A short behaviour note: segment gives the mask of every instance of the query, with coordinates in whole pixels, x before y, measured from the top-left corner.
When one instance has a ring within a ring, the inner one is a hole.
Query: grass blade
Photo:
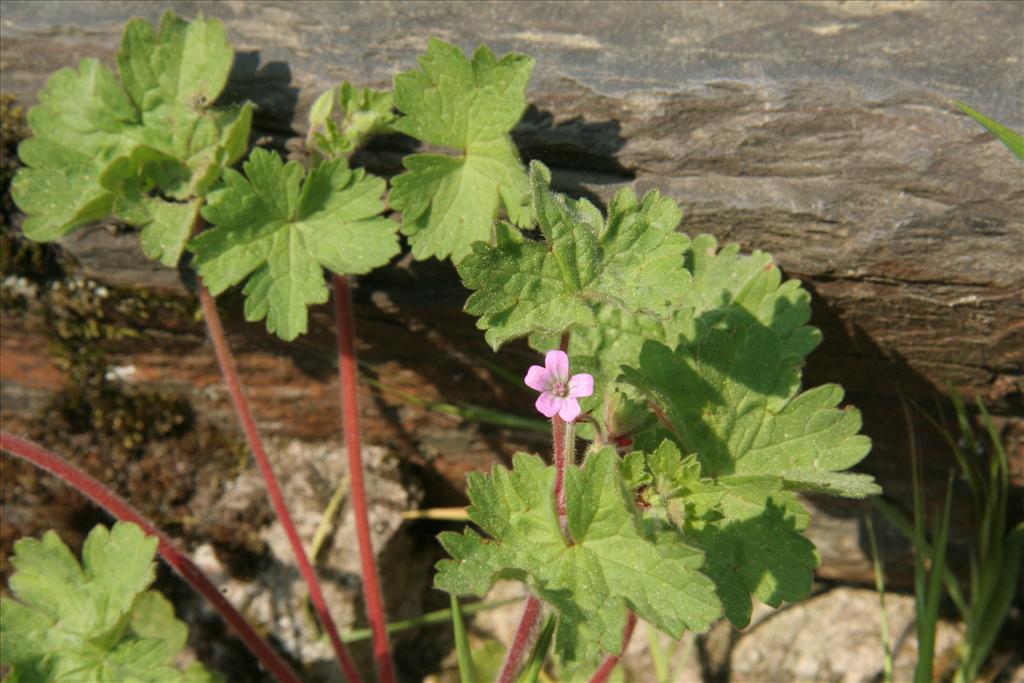
[[[517,683],[536,683],[541,672],[551,644],[556,623],[555,614],[548,616],[525,668]]]
[[[506,428],[545,433],[550,432],[550,422],[469,404],[454,404],[429,400],[398,388],[371,377],[364,372],[361,376],[362,381],[408,404],[418,406],[430,411],[472,422],[493,425]]]
[[[477,679],[472,659],[468,635],[456,595],[451,595],[451,618],[454,634],[460,680],[461,683],[475,683]]]
[[[316,563],[324,543],[334,528],[339,511],[348,491],[350,480],[348,476],[344,476],[339,482],[322,516],[310,545],[309,554],[312,562]]]
[[[658,630],[652,627],[648,627],[647,631],[648,635],[649,647],[656,675],[657,683],[669,683],[669,674],[670,676],[668,656],[662,642],[661,634]]]
[[[402,513],[402,520],[414,520],[425,519],[447,521],[462,521],[469,522],[469,517],[466,507],[443,507],[441,508],[430,508],[418,510],[410,510]]]
[[[387,627],[389,634],[409,629],[436,624],[447,623],[452,620],[452,609],[440,609],[412,618],[389,623]],[[512,598],[504,600],[489,602],[478,602],[460,607],[460,612],[464,617],[484,611],[508,605],[522,600],[522,598]],[[342,639],[346,644],[366,640],[372,637],[372,631],[367,627],[346,632],[342,635]]]
[[[873,523],[870,516],[866,516],[865,519],[872,556],[872,562],[876,588],[879,596],[880,610],[880,625],[884,656],[883,663],[883,679],[885,683],[893,683],[893,652],[889,621],[885,601],[885,586],[883,562],[878,551],[877,542]]]
[[[935,641],[938,622],[938,614],[942,593],[943,576],[945,572],[945,560],[949,531],[952,503],[953,480],[950,478],[943,507],[941,523],[937,532],[933,551],[930,557],[930,570],[923,570],[921,574],[915,576],[918,592],[923,597],[917,613],[918,627],[918,661],[915,671],[915,683],[930,683],[933,679],[933,667],[935,651]]]
[[[1024,160],[1024,137],[1002,124],[978,112],[964,103],[959,101],[954,101],[955,104],[967,114],[992,133],[1016,156],[1020,159]]]
[[[911,543],[915,545],[915,552],[923,552],[928,556],[931,552],[931,545],[926,539],[921,547],[916,545],[913,526],[904,513],[892,504],[880,497],[875,497],[870,500],[874,508],[897,530]],[[944,579],[947,592],[964,620],[968,619],[969,608],[955,575],[947,569],[944,573]]]

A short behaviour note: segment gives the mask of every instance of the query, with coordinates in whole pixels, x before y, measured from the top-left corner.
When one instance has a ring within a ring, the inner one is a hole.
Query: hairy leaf
[[[715,477],[730,474],[762,474],[798,481],[812,478],[820,487],[830,481],[833,473],[852,467],[870,451],[870,439],[858,433],[862,422],[855,407],[837,408],[844,394],[837,385],[826,385],[798,394],[799,376],[791,358],[787,356],[777,336],[771,330],[758,325],[730,330],[713,329],[696,343],[679,345],[675,351],[657,342],[644,343],[637,368],[628,369],[624,377],[661,410],[678,442],[688,451],[698,453],[705,475]],[[835,489],[838,494],[845,488],[840,482]]]
[[[810,317],[810,297],[797,280],[782,281],[781,274],[769,255],[759,251],[746,255],[739,254],[738,244],[718,249],[715,239],[708,235],[698,235],[685,248],[684,263],[693,278],[692,285],[672,293],[673,310],[670,315],[653,315],[648,312],[604,305],[596,306],[596,325],[574,329],[568,350],[575,368],[595,376],[595,394],[581,401],[583,411],[593,411],[607,422],[612,433],[636,433],[640,426],[629,415],[629,400],[637,395],[629,385],[619,381],[622,366],[636,367],[644,341],[654,340],[673,348],[683,342],[694,342],[716,327],[725,329],[761,325],[770,329],[779,337],[783,355],[797,372],[802,359],[820,343],[820,331],[806,324]],[[539,352],[556,346],[558,339],[534,334],[529,341]]]
[[[555,513],[553,491],[555,472],[535,456],[517,454],[511,471],[498,467],[488,475],[470,474],[471,519],[492,537],[486,540],[470,528],[463,534],[443,533],[440,540],[454,559],[439,562],[436,584],[449,592],[483,595],[496,579],[514,579],[528,582],[536,594],[560,612],[555,646],[564,659],[594,661],[603,654],[619,652],[628,609],[678,639],[684,629],[703,630],[721,613],[711,581],[699,571],[703,561],[701,553],[686,545],[676,531],[658,529],[641,520],[619,472],[619,459],[612,448],[591,453],[582,468],[571,468],[567,474],[566,489],[569,529],[574,542],[567,545]]]
[[[666,440],[652,453],[632,452],[623,462],[621,469],[643,502],[648,515],[674,525],[689,543],[703,550],[707,557],[706,573],[714,581],[716,593],[722,602],[727,617],[740,629],[748,624],[752,609],[751,595],[776,608],[784,601],[798,601],[808,596],[819,559],[812,543],[801,535],[810,517],[793,494],[783,490],[783,480],[779,477],[743,475],[731,475],[714,479],[701,476],[701,467],[695,455],[683,457],[673,443]]]
[[[322,93],[310,111],[310,135],[318,150],[328,158],[347,157],[368,141],[370,137],[392,131],[392,125],[397,118],[394,112],[394,96],[392,92],[356,87],[348,82]],[[336,105],[339,112],[338,120],[332,116]]]
[[[145,254],[174,266],[194,225],[182,219],[189,210],[195,216],[194,198],[205,195],[227,165],[234,163],[246,150],[252,113],[251,105],[221,111],[210,108],[223,89],[234,57],[220,21],[199,19],[189,23],[167,11],[158,30],[142,19],[127,24],[118,58],[120,78],[95,59],[83,59],[77,71],[63,68],[51,77],[28,116],[34,136],[22,142],[18,152],[25,165],[12,182],[12,197],[27,215],[23,230],[31,240],[52,241],[80,226],[113,215],[142,228]]]
[[[4,598],[0,602],[0,664],[12,667],[12,673],[20,683],[58,683],[134,681],[145,683],[183,683],[187,681],[214,681],[218,678],[199,665],[183,672],[173,667],[173,659],[185,644],[188,629],[174,617],[172,605],[156,592],[144,592],[154,579],[154,556],[158,540],[147,536],[135,525],[119,522],[109,531],[100,525],[92,530],[83,547],[81,565],[53,530],[46,533],[41,540],[24,539],[16,543],[11,563],[16,569],[9,583],[16,600]]]
[[[196,254],[195,267],[214,296],[247,278],[245,314],[250,322],[266,317],[268,330],[288,341],[307,330],[307,305],[326,302],[328,295],[323,268],[341,275],[365,273],[387,262],[398,250],[395,223],[379,215],[383,210],[384,180],[348,167],[344,159],[333,160],[313,169],[307,177],[298,162],[284,163],[277,154],[257,148],[244,166],[245,175],[229,169],[224,173],[224,187],[212,193],[202,215],[216,227],[197,236],[189,244],[189,249]]]
[[[607,221],[586,199],[574,201],[550,191],[550,173],[541,163],[532,162],[530,172],[533,206],[545,241],[528,240],[512,227],[499,223],[496,246],[479,242],[457,268],[467,287],[475,291],[466,302],[466,311],[481,317],[477,324],[493,348],[517,337],[531,335],[556,337],[569,329],[598,325],[605,309],[647,312],[655,316],[667,316],[673,298],[689,285],[690,275],[682,266],[682,253],[688,241],[685,236],[672,232],[681,215],[671,200],[661,198],[656,192],[648,194],[640,203],[629,189],[620,192],[613,201]]]
[[[509,133],[526,109],[525,89],[534,61],[519,54],[508,54],[499,61],[487,47],[479,47],[470,61],[458,47],[431,38],[426,54],[419,58],[420,68],[394,77],[395,102],[404,115],[394,125],[394,129],[428,143],[457,150],[458,155],[412,154],[403,160],[408,171],[395,178],[389,202],[403,214],[402,232],[408,236],[416,259],[451,257],[456,263],[469,253],[473,241],[491,241],[494,220],[503,206],[510,219],[520,227],[529,224],[527,177]]]

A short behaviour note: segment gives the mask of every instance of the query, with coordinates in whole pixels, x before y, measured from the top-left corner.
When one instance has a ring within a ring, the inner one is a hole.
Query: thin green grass
[[[388,623],[387,628],[389,634],[415,628],[437,624],[444,624],[452,620],[453,611],[448,608],[434,611],[409,619]],[[498,608],[510,604],[521,601],[522,597],[489,602],[478,602],[460,607],[460,614],[464,617],[484,611]],[[342,639],[346,644],[366,640],[372,637],[372,631],[368,628],[350,630],[342,634]]]
[[[551,614],[547,618],[523,672],[520,676],[517,683],[537,683],[549,650],[557,621],[555,615]]]
[[[1006,126],[982,114],[960,101],[953,101],[957,106],[976,121],[992,133],[1016,156],[1020,159],[1024,160],[1024,137],[1014,131]]]
[[[913,544],[915,551],[915,599],[919,656],[914,675],[915,683],[930,683],[938,672],[934,671],[935,639],[941,601],[947,595],[958,610],[965,625],[964,635],[958,649],[958,664],[953,679],[956,683],[972,683],[980,677],[1015,598],[1024,550],[1024,521],[1011,527],[1008,522],[1009,470],[1007,455],[994,422],[981,400],[977,403],[983,436],[976,433],[963,400],[953,392],[957,435],[925,412],[919,411],[943,436],[952,451],[962,478],[967,484],[973,504],[977,533],[968,554],[969,582],[966,594],[946,562],[952,503],[953,479],[949,480],[939,521],[927,532],[928,523],[924,509],[924,493],[916,441],[908,407],[903,405],[908,427],[912,472],[913,511],[911,521],[897,508],[880,498],[873,499],[874,507]],[[868,531],[875,563],[876,582],[884,608],[884,586],[873,530],[869,524]],[[887,625],[883,625],[883,640],[889,640]],[[988,677],[994,677],[999,671],[989,671]]]
[[[468,634],[457,597],[453,593],[450,597],[451,605],[450,610],[454,636],[460,681],[460,683],[475,683],[477,679],[468,638]]]
[[[883,683],[893,683],[893,651],[889,619],[885,599],[885,590],[884,567],[881,557],[878,551],[876,536],[873,523],[870,516],[866,516],[865,520],[869,538],[876,589],[879,595],[880,611],[880,624],[883,649]],[[659,678],[659,683],[663,682]]]

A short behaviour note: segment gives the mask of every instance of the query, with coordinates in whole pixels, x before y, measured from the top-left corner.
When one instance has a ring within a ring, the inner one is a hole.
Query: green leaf
[[[175,267],[199,216],[200,200],[196,200],[186,203],[173,203],[152,199],[147,202],[147,209],[151,218],[143,227],[140,237],[142,250],[147,257],[158,260],[168,267]]]
[[[142,592],[154,581],[154,556],[158,540],[147,536],[135,525],[119,522],[109,531],[100,525],[93,529],[83,546],[81,566],[54,531],[46,532],[41,541],[27,538],[16,542],[11,562],[15,570],[9,584],[16,600],[4,598],[0,602],[0,665],[13,667],[13,675],[23,683],[95,681],[134,681],[158,683],[182,681],[183,674],[172,666],[174,656],[183,648],[188,633],[183,623],[175,619],[170,603],[155,592]]]
[[[568,525],[574,544],[566,544],[555,512],[553,490],[555,471],[535,456],[516,454],[511,471],[497,467],[487,476],[476,473],[469,475],[470,518],[492,537],[487,540],[468,528],[463,535],[447,532],[439,538],[453,559],[439,562],[436,585],[450,592],[483,595],[494,581],[505,578],[526,581],[535,593],[560,612],[555,649],[567,660],[595,661],[603,654],[619,652],[628,609],[678,639],[685,629],[704,630],[721,612],[710,580],[699,571],[703,563],[702,554],[685,544],[677,532],[653,527],[640,518],[619,472],[619,460],[613,448],[592,452],[582,468],[570,468],[566,482]]]
[[[787,488],[859,497],[878,492],[870,477],[840,472],[862,460],[870,448],[870,441],[860,433],[860,414],[853,408],[837,409],[843,395],[839,386],[827,385],[799,393],[799,376],[784,342],[768,327],[752,324],[731,329],[713,328],[696,342],[680,344],[674,351],[656,342],[644,343],[637,368],[626,368],[625,377],[658,409],[675,441],[699,459],[702,479],[695,485],[692,469],[686,478],[674,477],[665,462],[657,467],[677,488],[662,486],[655,491],[667,500],[663,517],[682,529],[685,537],[708,554],[708,569],[730,620],[740,628],[748,623],[751,611],[750,594],[772,606],[807,597],[817,557],[811,544],[798,533],[806,526],[807,514]],[[631,474],[631,481],[642,480],[642,475]],[[631,473],[639,468],[630,462]]]
[[[328,296],[323,267],[340,275],[365,273],[385,263],[399,251],[395,223],[379,215],[383,210],[384,180],[348,167],[344,159],[333,160],[313,169],[307,177],[298,162],[284,163],[276,154],[257,148],[244,166],[245,176],[229,168],[224,175],[224,187],[212,193],[202,215],[215,227],[194,238],[187,247],[196,254],[195,267],[214,296],[247,278],[245,314],[250,322],[266,317],[268,330],[289,341],[307,330],[307,305],[326,302]]]
[[[144,229],[143,241],[146,254],[170,266],[176,263],[193,226],[180,220],[189,209],[195,216],[195,199],[204,196],[221,175],[222,169],[238,160],[246,149],[252,114],[252,105],[217,111],[210,106],[223,90],[234,56],[220,21],[199,19],[189,23],[168,12],[163,17],[158,31],[141,19],[127,24],[118,58],[121,79],[95,59],[82,59],[77,71],[64,68],[53,75],[39,95],[39,103],[28,114],[34,136],[24,141],[18,151],[25,165],[12,182],[12,196],[28,217],[23,227],[28,238],[44,242],[56,239],[83,225],[114,215]],[[192,208],[166,208],[177,201]]]
[[[468,254],[474,241],[491,241],[494,220],[503,206],[512,222],[523,227],[529,224],[527,176],[509,134],[526,109],[525,89],[533,67],[533,60],[518,54],[508,54],[499,61],[487,47],[478,47],[471,62],[458,47],[431,38],[426,54],[419,58],[420,68],[394,77],[395,102],[404,115],[394,125],[394,129],[428,143],[456,150],[459,155],[415,154],[405,157],[404,164],[408,171],[394,178],[390,204],[403,214],[402,232],[408,236],[416,259],[451,257],[456,263]]]
[[[341,86],[330,89],[319,97],[311,109],[309,139],[315,142],[316,147],[326,158],[347,157],[368,141],[372,136],[390,132],[397,117],[394,112],[394,94],[389,91],[382,91],[369,88],[358,88],[345,81]],[[340,126],[331,116],[336,103],[340,112]]]
[[[121,134],[122,129],[138,126],[138,114],[111,70],[94,59],[83,59],[77,71],[63,69],[55,73],[38,95],[40,103],[29,110],[28,121],[35,136],[24,140],[19,147],[19,155],[25,167],[19,170],[11,185],[12,199],[28,215],[22,227],[26,236],[37,241],[54,240],[81,225],[101,219],[110,214],[114,196],[98,183],[102,172],[115,159],[129,152],[134,145],[134,140]]]
[[[739,628],[749,624],[752,608],[751,595],[776,608],[784,601],[798,601],[808,596],[819,559],[813,545],[801,535],[810,517],[793,494],[783,490],[782,478],[767,476],[731,475],[714,479],[701,476],[701,467],[695,455],[684,457],[673,443],[666,440],[652,453],[632,452],[622,464],[634,472],[630,482],[645,505],[646,514],[675,526],[687,541],[707,554],[706,572],[714,582],[716,593],[722,602],[727,617]],[[643,471],[637,475],[642,462]]]
[[[859,462],[870,450],[870,440],[859,433],[861,423],[859,411],[851,407],[836,409],[844,394],[837,385],[824,385],[798,395],[799,373],[792,357],[788,357],[776,334],[766,328],[755,325],[728,330],[714,329],[696,343],[679,345],[675,352],[656,341],[643,344],[638,368],[628,369],[624,377],[661,409],[683,449],[698,453],[705,475],[764,474],[798,480],[813,474],[818,481]]]
[[[845,497],[861,499],[882,494],[882,489],[870,475],[856,473],[810,472],[805,471],[797,472],[790,471],[785,473],[784,485],[788,490],[824,493]]]
[[[129,623],[129,628],[137,637],[164,640],[168,653],[178,653],[185,647],[188,634],[187,626],[175,617],[173,604],[156,591],[151,590],[141,594],[136,598]]]
[[[970,107],[963,102],[955,101],[956,105],[980,124],[992,133],[1019,159],[1024,160],[1024,136],[1014,131],[1008,127],[984,115]]]
[[[607,221],[586,199],[574,201],[550,191],[550,173],[540,162],[533,162],[529,168],[534,210],[545,242],[528,240],[512,227],[499,223],[496,246],[478,242],[457,268],[466,286],[473,290],[464,310],[481,317],[476,326],[487,331],[485,337],[494,350],[510,339],[531,335],[557,336],[570,329],[598,325],[605,307],[668,316],[671,303],[690,282],[690,275],[682,266],[682,253],[688,241],[685,236],[672,232],[680,215],[672,202],[652,193],[638,203],[630,190],[621,191],[613,201]]]
[[[338,94],[338,88],[334,87],[321,94],[314,102],[308,114],[310,131],[315,131],[324,126],[332,114]]]
[[[705,551],[708,559],[707,572],[715,583],[715,589],[724,606],[726,615],[736,627],[742,628],[749,624],[752,609],[751,594],[772,607],[777,607],[784,601],[794,602],[805,599],[810,594],[814,571],[820,560],[813,544],[801,534],[809,520],[809,515],[793,494],[782,490],[782,482],[779,478],[730,476],[718,479],[711,490],[691,497],[689,502],[696,508],[695,521],[687,527],[684,534],[688,541]],[[699,517],[713,511],[720,519],[705,521]],[[711,503],[705,508],[701,505],[705,501]]]
[[[667,316],[656,316],[646,312],[605,305],[595,307],[597,321],[593,327],[574,329],[568,350],[575,370],[595,376],[595,394],[580,401],[583,409],[605,418],[611,434],[635,433],[646,425],[636,419],[630,403],[638,394],[619,380],[622,366],[636,367],[644,341],[657,341],[673,348],[684,341],[695,342],[715,327],[728,328],[761,324],[778,335],[786,364],[796,365],[821,342],[820,331],[806,324],[810,317],[810,296],[795,279],[782,283],[781,273],[768,254],[758,251],[745,255],[740,254],[738,244],[718,249],[716,241],[711,235],[698,235],[684,250],[684,264],[693,277],[692,285],[672,292],[673,312]],[[555,347],[558,339],[535,335],[529,340],[535,349],[542,351]]]
[[[759,324],[770,329],[779,337],[784,357],[804,358],[821,343],[821,335],[818,329],[807,325],[811,315],[810,296],[798,280],[790,279],[783,283],[781,273],[770,254],[757,250],[749,254],[739,254],[739,244],[730,244],[719,249],[715,237],[701,234],[692,241],[686,255],[686,267],[694,276],[693,286],[681,294],[680,305],[692,311],[690,325],[685,331],[686,338],[692,341],[701,337],[714,326],[725,327]]]

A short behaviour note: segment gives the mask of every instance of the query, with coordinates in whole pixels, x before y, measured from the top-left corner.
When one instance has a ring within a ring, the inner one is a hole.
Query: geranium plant
[[[314,103],[303,163],[248,145],[252,106],[215,107],[229,74],[233,55],[220,22],[198,18],[190,23],[166,13],[157,30],[140,19],[127,25],[115,72],[93,59],[53,75],[28,117],[34,136],[24,142],[12,196],[26,214],[25,235],[50,241],[92,221],[114,217],[141,228],[144,254],[175,267],[185,250],[192,252],[205,319],[238,415],[310,589],[315,608],[348,680],[360,679],[335,627],[250,414],[212,297],[244,282],[245,316],[287,341],[307,332],[308,307],[335,298],[345,437],[378,679],[396,680],[370,535],[360,456],[354,332],[347,276],[369,272],[397,255],[404,234],[415,258],[451,258],[471,294],[466,305],[494,349],[524,336],[545,362],[530,368],[523,382],[539,393],[535,408],[552,422],[552,465],[536,454],[515,455],[512,467],[469,475],[470,528],[439,537],[452,558],[439,563],[436,585],[454,594],[485,594],[499,578],[525,582],[531,596],[498,680],[515,681],[545,613],[555,616],[554,650],[561,663],[593,667],[595,681],[607,677],[640,618],[672,636],[705,629],[723,614],[738,627],[748,624],[754,598],[773,606],[807,597],[819,556],[803,534],[809,516],[795,494],[804,490],[862,498],[879,490],[868,476],[844,472],[868,453],[857,410],[841,406],[843,391],[832,384],[801,392],[801,363],[821,340],[809,323],[809,296],[796,281],[784,281],[770,257],[676,231],[683,213],[671,198],[621,189],[603,212],[592,203],[552,192],[550,171],[537,160],[525,167],[509,134],[524,113],[532,59],[514,54],[498,58],[484,46],[468,58],[459,48],[432,39],[417,68],[395,77],[393,94],[340,84]],[[454,151],[406,156],[405,171],[389,182],[350,166],[349,157],[372,135],[392,130]],[[120,517],[129,509],[51,454],[5,433],[2,447],[63,476]],[[295,675],[253,640],[254,650],[280,679]],[[160,553],[181,571],[180,556],[163,536]],[[532,661],[544,661],[547,636]]]

